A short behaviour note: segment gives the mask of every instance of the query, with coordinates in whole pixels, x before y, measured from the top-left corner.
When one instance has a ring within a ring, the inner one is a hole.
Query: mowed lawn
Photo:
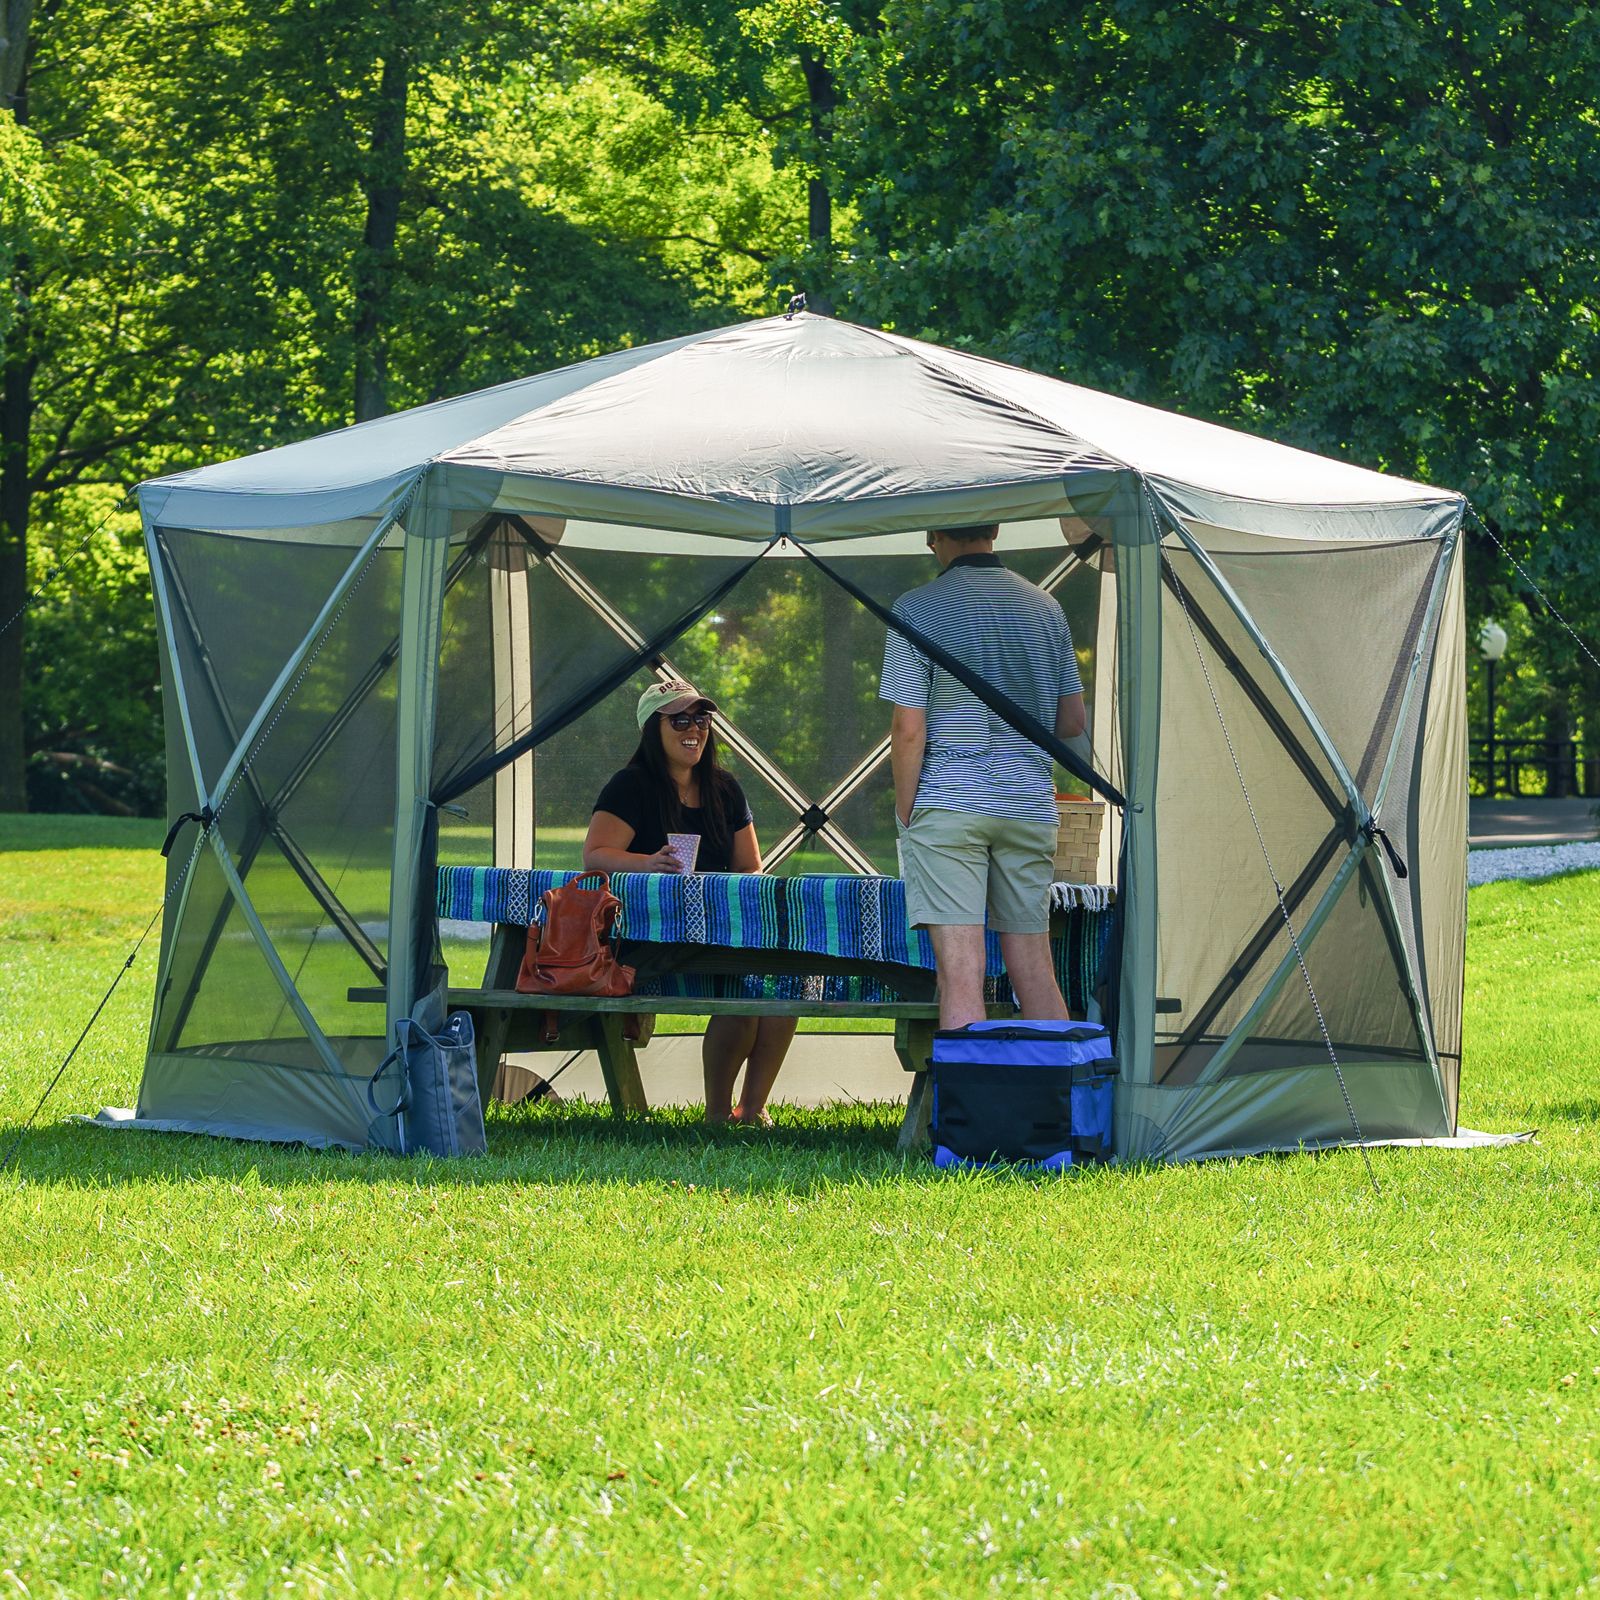
[[[774,1134],[708,1136],[678,1113],[623,1129],[584,1109],[496,1115],[488,1159],[454,1166],[111,1133],[62,1120],[135,1095],[155,948],[134,968],[0,1185],[0,1594],[387,1595],[1068,1595],[1577,1594],[1600,1580],[1600,874],[1473,892],[1463,1122],[1542,1131],[1537,1145],[1468,1153],[1378,1151],[1376,1198],[1354,1153],[1033,1179],[941,1176],[894,1153],[890,1108],[783,1114]],[[155,904],[160,876],[154,825],[0,818],[0,1123],[24,1117]]]

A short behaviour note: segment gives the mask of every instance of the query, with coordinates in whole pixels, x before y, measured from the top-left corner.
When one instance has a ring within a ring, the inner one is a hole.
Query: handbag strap
[[[367,1099],[374,1114],[380,1118],[394,1116],[408,1109],[410,1104],[410,1085],[404,1062],[404,1044],[402,1039],[387,1055],[367,1082]],[[387,1108],[380,1105],[377,1096],[378,1085],[392,1063],[399,1063],[398,1092],[394,1104]],[[402,1030],[410,1020],[406,1019],[401,1024]]]
[[[598,892],[612,903],[614,911],[608,942],[616,942],[621,938],[624,912],[623,901],[611,890],[609,874],[601,870],[585,872],[547,890],[541,895],[538,910],[530,919],[530,926],[548,926],[550,902],[568,889],[578,889],[585,885],[593,885],[592,889],[584,892]]]

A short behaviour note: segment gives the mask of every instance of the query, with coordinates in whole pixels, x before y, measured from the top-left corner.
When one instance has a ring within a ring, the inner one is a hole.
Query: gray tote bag
[[[451,1157],[486,1153],[486,1134],[477,1081],[474,1032],[471,1015],[463,1011],[451,1014],[435,1035],[410,1017],[399,1022],[397,1046],[369,1081],[368,1100],[375,1114],[382,1118],[403,1113],[408,1150]],[[395,1102],[387,1107],[379,1105],[378,1084],[396,1063],[400,1088]]]

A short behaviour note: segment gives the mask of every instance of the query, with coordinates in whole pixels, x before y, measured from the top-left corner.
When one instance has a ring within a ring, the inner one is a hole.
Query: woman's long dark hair
[[[709,724],[702,732],[704,750],[694,769],[701,805],[705,842],[708,846],[731,847],[731,833],[728,821],[728,802],[733,790],[733,779],[720,764],[713,726]],[[682,804],[665,755],[661,730],[662,716],[656,715],[641,732],[639,744],[627,765],[644,770],[651,780],[651,789],[657,802],[663,833],[684,832]]]

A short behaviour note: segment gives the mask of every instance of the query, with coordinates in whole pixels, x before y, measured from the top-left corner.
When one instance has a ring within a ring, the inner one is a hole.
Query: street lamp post
[[[1498,623],[1491,619],[1484,622],[1479,632],[1478,643],[1487,668],[1487,722],[1488,726],[1487,749],[1488,754],[1486,792],[1489,799],[1495,797],[1497,784],[1496,717],[1495,685],[1497,664],[1504,656],[1508,641],[1507,633]]]

